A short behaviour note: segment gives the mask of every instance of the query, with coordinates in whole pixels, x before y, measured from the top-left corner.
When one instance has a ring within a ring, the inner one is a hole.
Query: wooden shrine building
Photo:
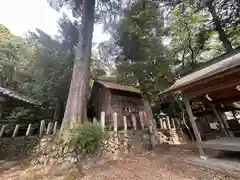
[[[204,153],[203,149],[206,148],[222,150],[235,151],[240,151],[240,139],[236,132],[240,132],[240,122],[238,118],[234,115],[235,122],[231,124],[223,114],[227,111],[239,112],[240,108],[233,104],[240,102],[240,47],[232,52],[218,57],[211,61],[211,64],[203,68],[177,80],[173,85],[162,93],[162,95],[166,93],[178,93],[182,94],[183,99],[194,133],[198,147],[200,152],[200,156],[204,157]],[[197,113],[192,109],[193,106],[189,105],[195,100],[199,101],[204,105],[205,109],[203,114],[210,110],[213,113],[215,121],[217,122],[223,135],[215,139],[204,141],[203,140],[196,121],[199,117],[197,117]]]
[[[118,115],[118,127],[123,127],[123,116],[127,116],[127,122],[131,122],[130,118],[133,114],[135,116],[138,121],[139,117],[139,112],[143,110],[144,110],[144,105],[141,94],[140,90],[135,88],[131,86],[124,85],[106,81],[100,80],[96,80],[93,85],[93,86],[90,99],[88,105],[88,114],[91,114],[92,118],[97,118],[95,119],[100,120],[101,112],[105,112],[105,116],[106,126],[111,126],[111,122],[113,113],[116,112]]]

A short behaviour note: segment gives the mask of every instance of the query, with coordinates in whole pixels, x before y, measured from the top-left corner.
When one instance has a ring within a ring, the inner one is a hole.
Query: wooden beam
[[[184,92],[186,93],[191,97],[196,97],[202,94],[208,94],[216,92],[220,90],[231,88],[232,88],[239,84],[239,79],[235,80],[233,80],[228,83],[223,82],[213,86],[206,86],[202,88],[203,87],[199,87],[199,90],[196,90],[190,89],[187,91]]]
[[[183,98],[186,109],[190,120],[191,124],[193,128],[194,134],[196,138],[197,144],[199,150],[200,156],[202,159],[206,159],[206,157],[205,157],[202,145],[202,139],[197,127],[196,123],[195,119],[196,121],[196,117],[194,117],[190,104],[189,99],[186,97]]]
[[[227,97],[215,100],[211,101],[215,104],[220,103],[230,103],[240,101],[240,97],[238,94],[237,96]]]
[[[216,79],[221,79],[223,77],[233,76],[234,74],[235,72],[235,74],[239,72],[239,68],[237,67],[228,71],[224,71],[226,72],[216,74],[210,77],[205,77],[200,80],[196,80],[186,85],[184,85],[181,87],[177,88],[171,91],[173,91],[177,92],[175,91],[185,92],[185,90],[193,87],[200,86],[207,84],[212,81],[212,82],[218,80]],[[234,77],[236,77],[235,75]]]

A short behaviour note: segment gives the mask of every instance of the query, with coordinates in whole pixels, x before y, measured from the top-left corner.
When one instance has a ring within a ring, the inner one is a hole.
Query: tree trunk
[[[95,0],[84,0],[83,19],[79,35],[79,42],[77,46],[72,78],[66,107],[64,117],[62,123],[60,134],[65,139],[68,134],[69,130],[73,128],[77,124],[82,123],[87,119],[86,112],[88,95],[89,79],[90,62],[92,43],[92,37],[94,25],[94,16]]]
[[[220,41],[222,41],[223,45],[227,52],[231,52],[233,49],[231,43],[228,38],[222,27],[221,22],[217,14],[214,5],[213,7],[213,3],[212,0],[208,1],[206,5],[207,5],[208,9],[212,16],[215,27],[217,32],[218,32]]]

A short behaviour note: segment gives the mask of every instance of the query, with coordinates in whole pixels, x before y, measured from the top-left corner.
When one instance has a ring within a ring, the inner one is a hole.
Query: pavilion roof
[[[117,90],[130,92],[135,93],[136,93],[140,94],[141,92],[140,90],[132,86],[120,84],[112,82],[110,82],[104,81],[100,80],[95,81],[101,84],[105,87],[109,89],[113,89]]]
[[[186,88],[194,83],[204,81],[207,79],[220,74],[237,68],[240,72],[240,49],[238,48],[237,52],[234,53],[236,54],[230,54],[227,58],[226,56],[226,54],[224,54],[224,56],[225,58],[217,62],[199,70],[181,78],[175,81],[175,83],[170,87],[161,93],[174,92],[180,91],[185,88]]]
[[[20,101],[24,101],[23,102],[35,105],[39,105],[42,103],[40,102],[39,102],[29,97],[22,95],[15,91],[8,89],[9,88],[0,87],[0,93],[6,96],[8,96],[12,98],[16,99]]]

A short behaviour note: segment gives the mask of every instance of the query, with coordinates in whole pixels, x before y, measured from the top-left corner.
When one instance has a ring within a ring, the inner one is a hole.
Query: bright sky
[[[58,29],[57,24],[57,20],[62,16],[58,12],[53,9],[48,5],[47,0],[0,0],[0,24],[3,24],[14,34],[22,36],[27,32],[36,28],[38,28],[44,31],[53,37],[57,33]],[[102,25],[96,25],[94,29],[93,40],[95,42],[100,42],[108,39],[110,37],[102,32]]]

